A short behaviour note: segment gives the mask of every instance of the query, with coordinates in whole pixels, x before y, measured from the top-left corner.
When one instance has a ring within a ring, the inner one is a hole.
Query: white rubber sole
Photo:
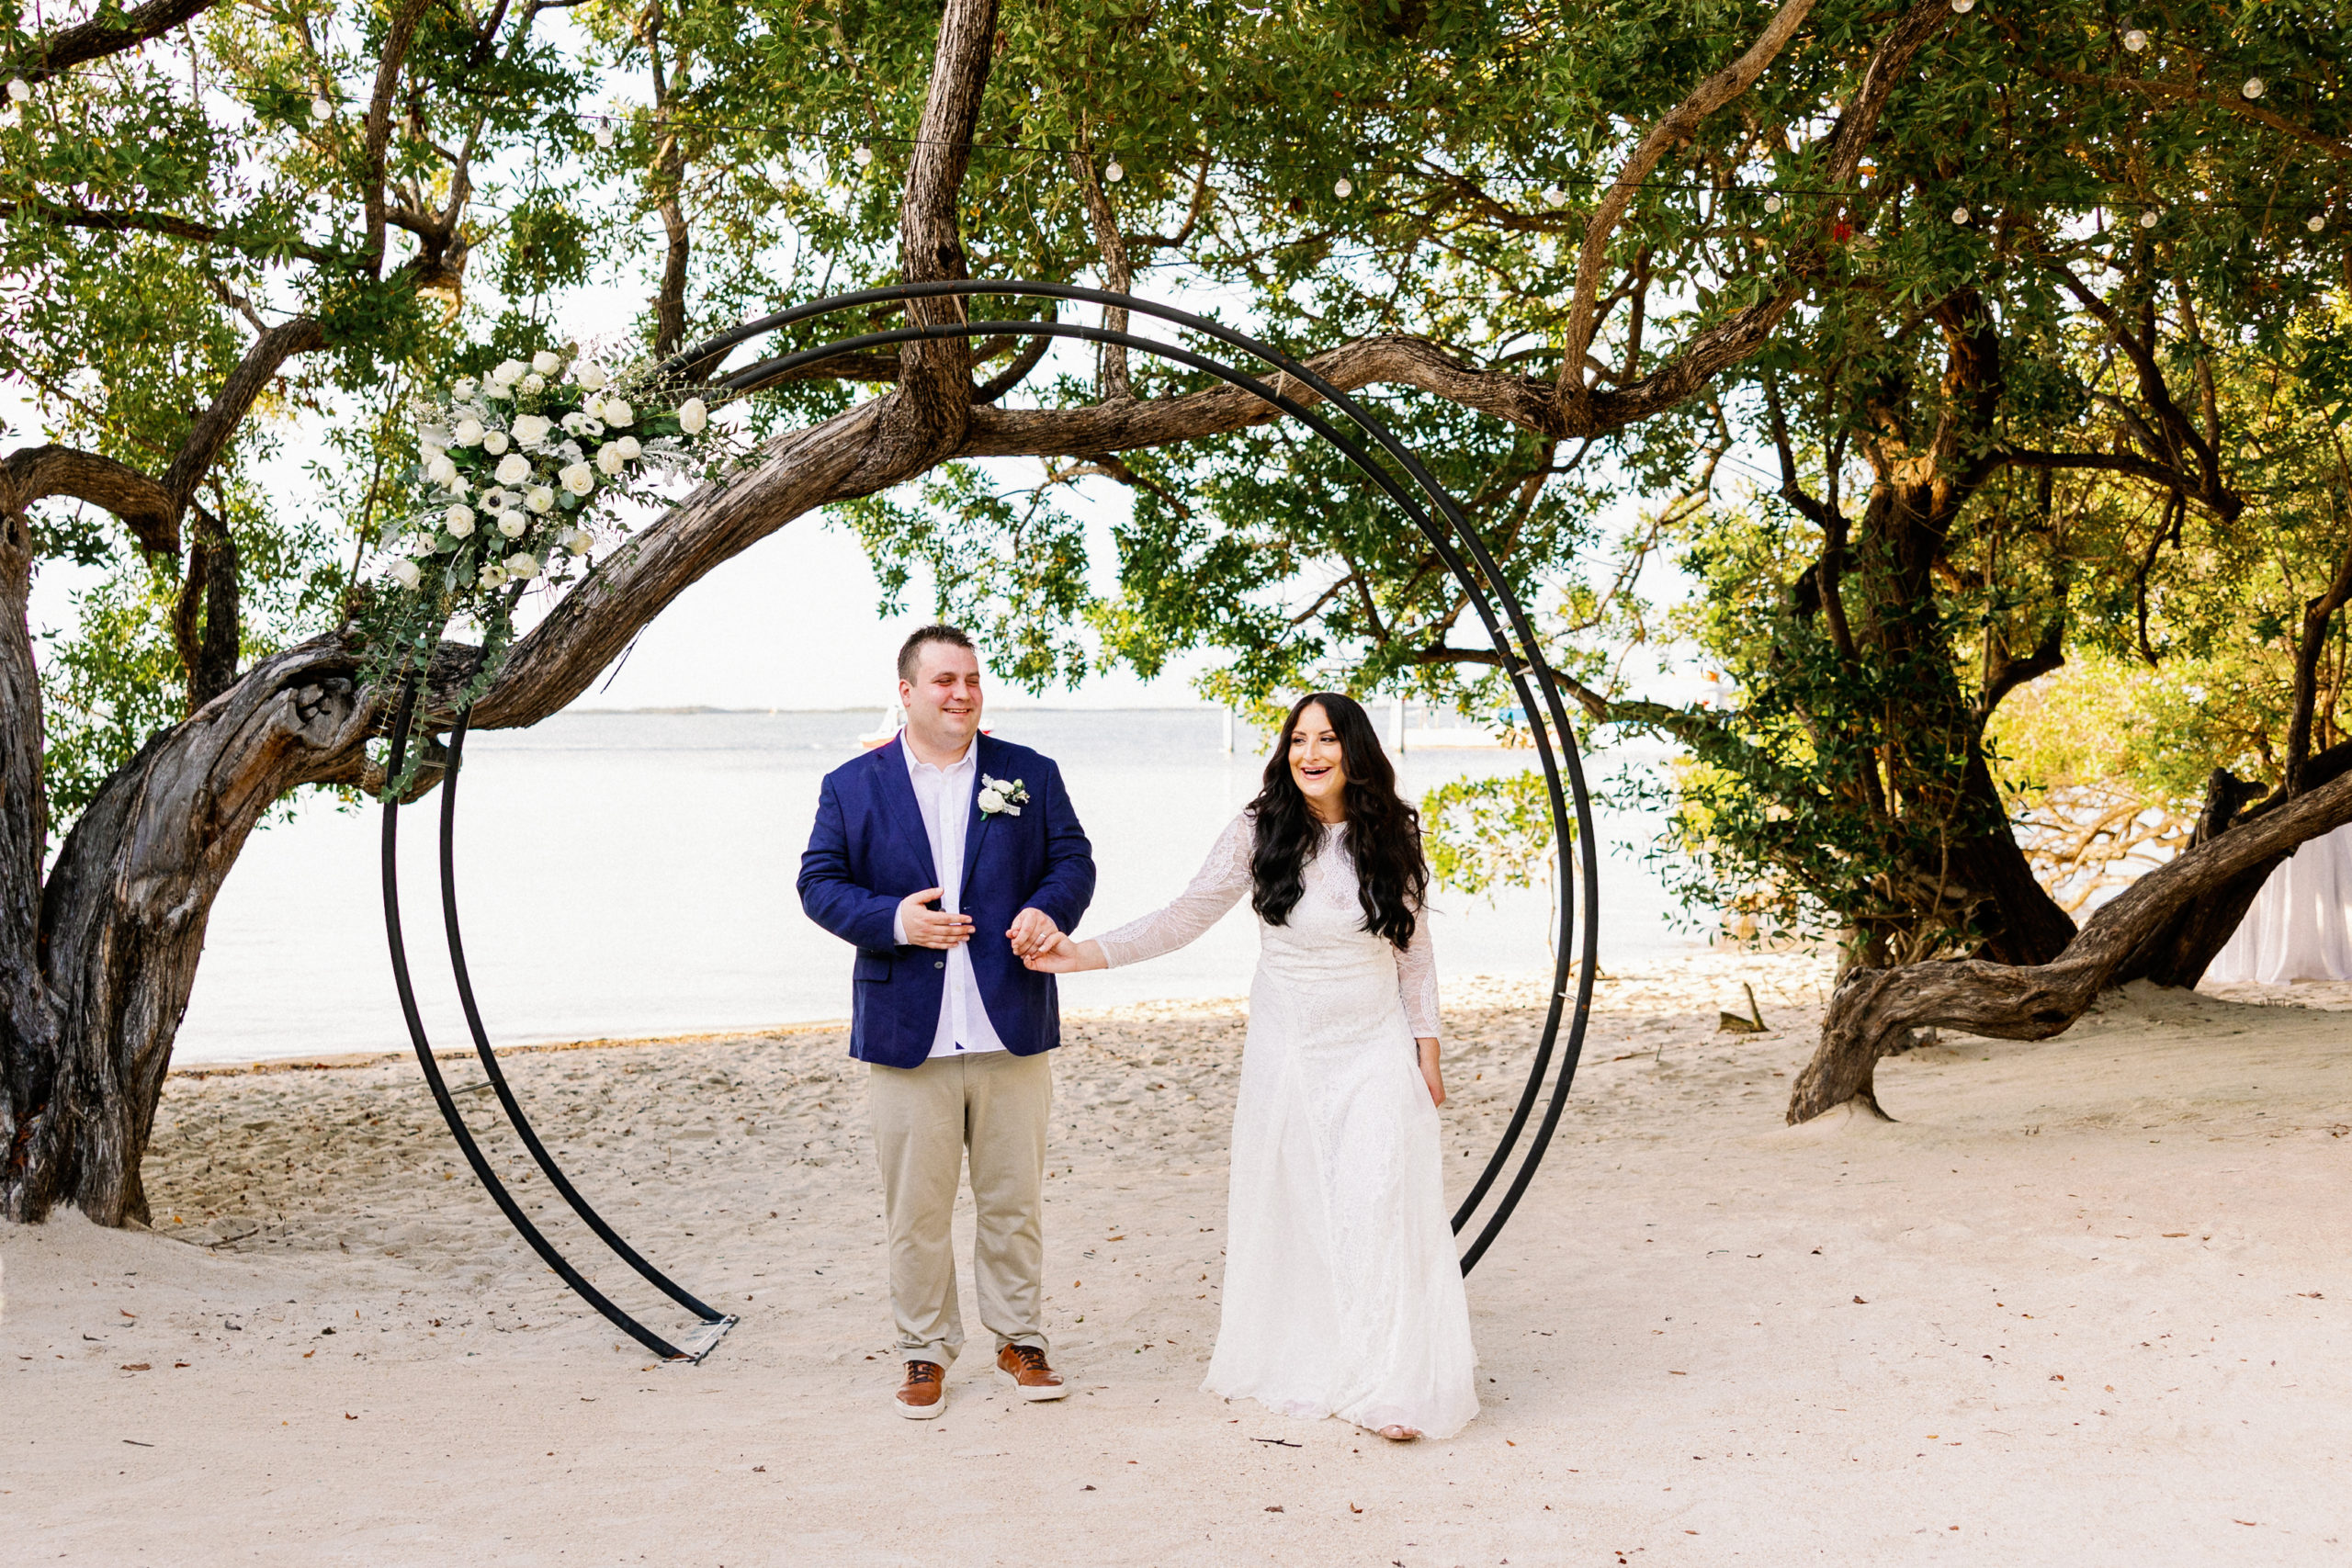
[[[893,1395],[891,1403],[902,1417],[914,1420],[924,1420],[934,1419],[943,1414],[948,1403],[947,1391],[943,1387],[940,1397],[928,1406],[916,1406],[899,1400]]]
[[[1066,1383],[1050,1387],[1025,1387],[1020,1384],[1015,1375],[997,1367],[994,1373],[997,1379],[1012,1387],[1017,1395],[1027,1402],[1048,1402],[1061,1399],[1067,1396],[1069,1389]]]

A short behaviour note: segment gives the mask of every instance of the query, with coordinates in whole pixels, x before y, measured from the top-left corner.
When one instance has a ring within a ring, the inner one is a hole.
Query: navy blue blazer
[[[934,1043],[944,997],[945,953],[895,943],[896,908],[910,894],[941,884],[907,768],[902,739],[895,739],[837,768],[826,776],[797,886],[805,911],[816,923],[855,946],[851,1054],[855,1059],[909,1069],[922,1064]],[[1056,977],[1026,969],[1012,952],[1005,932],[1022,908],[1035,907],[1065,931],[1073,931],[1091,901],[1097,878],[1090,847],[1053,761],[1035,750],[982,735],[976,738],[978,773],[1023,783],[1028,797],[1017,815],[980,813],[977,776],[966,834],[961,905],[975,925],[967,944],[983,1005],[1001,1040],[1014,1055],[1034,1055],[1060,1043]]]

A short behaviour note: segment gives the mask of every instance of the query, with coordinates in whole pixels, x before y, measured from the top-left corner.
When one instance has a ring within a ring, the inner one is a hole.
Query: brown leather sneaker
[[[1001,1349],[997,1360],[997,1375],[1002,1380],[1012,1383],[1022,1399],[1035,1402],[1057,1400],[1065,1397],[1068,1392],[1060,1376],[1050,1368],[1044,1351],[1032,1347],[1010,1344]]]
[[[934,1418],[943,1413],[946,1403],[944,1395],[944,1369],[938,1364],[923,1360],[910,1360],[905,1363],[905,1379],[894,1396],[898,1411],[904,1417],[920,1420]]]

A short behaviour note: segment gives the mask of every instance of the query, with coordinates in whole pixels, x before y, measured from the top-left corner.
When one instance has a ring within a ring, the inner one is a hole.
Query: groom
[[[1053,762],[1035,751],[981,735],[980,663],[971,638],[955,626],[929,626],[911,634],[898,655],[899,698],[908,718],[899,737],[827,774],[797,885],[804,909],[815,922],[855,946],[851,1055],[869,1065],[869,1110],[883,1177],[892,1304],[905,1377],[894,1398],[900,1415],[926,1420],[944,1410],[944,1375],[963,1343],[950,1225],[967,1152],[977,1219],[974,1271],[981,1318],[998,1341],[997,1371],[1025,1400],[1058,1400],[1067,1391],[1048,1363],[1042,1325],[1042,1178],[1052,1085],[1046,1052],[1060,1042],[1056,981],[1020,962],[1052,946],[1085,912],[1096,882],[1091,850]]]

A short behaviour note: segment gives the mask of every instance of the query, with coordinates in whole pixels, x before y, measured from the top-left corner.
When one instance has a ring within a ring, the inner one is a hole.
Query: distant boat
[[[859,738],[859,743],[862,749],[869,750],[888,743],[896,737],[904,725],[906,716],[903,708],[894,703],[883,709],[877,727],[875,730]]]

